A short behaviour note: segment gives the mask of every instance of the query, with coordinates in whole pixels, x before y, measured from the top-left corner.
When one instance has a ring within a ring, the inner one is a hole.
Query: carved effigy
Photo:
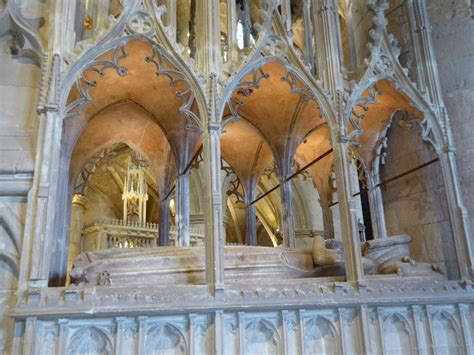
[[[326,240],[321,236],[315,236],[314,238],[312,252],[314,264],[324,270],[323,274],[329,276],[341,275],[340,276],[345,275],[345,264],[343,248],[343,244],[341,240],[331,239]],[[367,258],[362,259],[365,274],[373,274],[374,270],[374,265],[373,261]]]
[[[417,262],[411,258],[410,249],[409,247],[412,239],[409,235],[398,235],[387,238],[371,240],[364,243],[361,247],[363,265],[365,274],[395,274],[401,276],[427,276],[439,278],[446,278],[435,265],[422,262]],[[339,275],[343,275],[345,262],[342,242],[337,240],[325,240],[320,236],[316,236],[314,240],[312,252],[315,265],[326,270],[330,273]]]
[[[74,262],[70,280],[77,285],[142,285],[146,283],[153,283],[162,285],[183,284],[205,284],[205,255],[203,247],[182,248],[174,247],[160,247],[158,248],[110,249],[81,253]],[[234,282],[252,279],[293,278],[316,277],[321,275],[321,269],[314,267],[311,250],[298,249],[284,255],[281,249],[269,247],[228,246],[225,250],[225,268],[226,282]]]
[[[205,282],[205,265],[204,248],[200,247],[186,248],[168,247],[150,248],[120,249],[116,248],[82,253],[74,261],[71,279],[76,285],[141,285],[145,282],[155,282],[160,285],[173,284],[201,284]],[[226,282],[235,282],[252,279],[273,279],[327,277],[343,277],[345,272],[345,263],[342,242],[338,240],[324,240],[320,237],[315,237],[312,249],[295,248],[291,249],[284,249],[268,247],[231,246],[225,247],[225,268]],[[439,270],[430,264],[415,261],[410,257],[409,244],[412,238],[407,235],[401,235],[388,238],[369,241],[362,245],[364,274],[395,274],[399,276],[418,276],[440,278],[446,278]]]
[[[362,255],[374,262],[376,274],[396,274],[400,276],[413,276],[428,275],[444,277],[438,268],[434,265],[422,262],[417,262],[411,258],[410,249],[409,247],[412,239],[409,235],[404,234],[389,237],[384,239],[378,239],[365,242],[362,247]]]

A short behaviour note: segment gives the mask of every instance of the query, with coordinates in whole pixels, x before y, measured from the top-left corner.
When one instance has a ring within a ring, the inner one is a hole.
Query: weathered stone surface
[[[102,1],[0,0],[0,352],[19,354],[278,353],[473,353],[472,229],[468,229],[474,213],[474,149],[472,144],[474,89],[474,32],[473,7],[469,0],[283,1],[157,1]],[[88,198],[93,208],[73,211],[73,233],[68,232],[74,184],[96,153],[116,143],[125,144],[147,157],[156,187],[146,223],[159,223],[164,244],[174,236],[186,246],[193,233],[204,247],[93,251],[76,260],[76,273],[85,280],[77,286],[64,284],[69,256],[85,250],[80,225],[98,218],[121,218],[121,167],[107,159]],[[362,256],[359,247],[370,224],[375,231]],[[439,161],[413,172],[406,172],[438,157]],[[223,246],[247,241],[262,247]],[[282,243],[288,247],[304,245],[308,248],[272,248]],[[405,233],[411,237],[387,237]],[[455,154],[449,127],[454,135]],[[310,243],[318,242],[312,253]]]

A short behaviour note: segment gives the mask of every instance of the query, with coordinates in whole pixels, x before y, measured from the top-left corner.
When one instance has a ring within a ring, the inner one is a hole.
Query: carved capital
[[[208,127],[210,132],[219,132],[221,128],[221,124],[217,122],[209,122]]]
[[[72,206],[74,207],[81,208],[84,210],[88,208],[89,202],[88,198],[84,196],[79,194],[75,194],[73,197],[72,202]]]
[[[348,145],[350,142],[350,138],[348,136],[344,135],[343,136],[342,134],[337,137],[337,142],[341,144],[342,145]]]

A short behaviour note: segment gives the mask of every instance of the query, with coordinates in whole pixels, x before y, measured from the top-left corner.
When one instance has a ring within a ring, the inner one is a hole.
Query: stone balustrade
[[[84,225],[82,231],[82,240],[81,251],[88,251],[99,250],[111,248],[143,248],[156,247],[157,245],[159,226],[157,223],[144,223],[107,218],[109,219],[97,219],[88,224]],[[203,246],[204,234],[202,228],[196,227],[190,227],[190,246]],[[170,245],[174,245],[174,241],[176,237],[176,231],[174,226],[170,226],[169,235],[170,233]]]

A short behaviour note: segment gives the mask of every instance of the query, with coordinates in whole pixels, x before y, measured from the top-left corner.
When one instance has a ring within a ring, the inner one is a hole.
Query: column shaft
[[[337,182],[337,191],[339,203],[341,228],[344,250],[346,273],[346,277],[348,281],[360,281],[363,277],[363,269],[361,253],[359,245],[359,239],[357,227],[357,216],[352,194],[351,182],[348,158],[348,142],[333,142],[334,156],[334,164]]]
[[[246,245],[255,246],[257,245],[257,235],[256,212],[256,204],[252,204],[247,206],[246,211],[246,232],[245,241]]]
[[[166,25],[170,27],[173,31],[174,35],[174,40],[176,40],[177,19],[177,5],[178,1],[174,0],[166,0],[166,16],[165,14],[166,21]]]
[[[281,180],[280,185],[281,211],[281,227],[283,235],[283,247],[288,248],[292,248],[296,247],[296,243],[294,227],[292,199],[292,193],[291,180],[287,181],[285,178],[285,180]]]
[[[189,174],[185,173],[179,176],[176,182],[176,191],[175,195],[176,213],[175,218],[176,230],[176,234],[175,245],[178,246],[189,247],[190,234],[190,203]]]
[[[210,124],[208,132],[204,132],[203,143],[203,151],[204,157],[203,161],[206,175],[205,184],[207,213],[205,234],[206,252],[206,274],[208,284],[216,296],[222,295],[224,287],[224,238],[222,201],[221,162],[220,137],[219,126]]]
[[[474,276],[471,238],[471,229],[469,217],[462,200],[462,196],[454,151],[447,149],[440,154],[440,160],[443,173],[444,182],[450,218],[460,275],[461,279],[469,279]]]
[[[201,72],[210,73],[212,72],[219,73],[222,66],[220,31],[220,16],[218,15],[220,12],[220,0],[196,0],[196,63],[197,67]]]
[[[341,69],[342,48],[339,21],[336,0],[313,0],[313,8],[316,9],[314,17],[313,15],[314,27],[313,25],[317,46],[317,58],[318,76],[323,82],[324,87],[333,94],[343,88]]]
[[[74,195],[72,200],[71,217],[71,221],[69,233],[69,248],[67,268],[67,284],[69,284],[69,274],[72,268],[72,264],[76,256],[80,254],[82,250],[81,249],[82,230],[83,224],[83,214],[88,204],[87,198],[81,195]]]
[[[236,4],[236,0],[227,0],[227,31],[228,53],[228,61],[233,62],[238,62],[238,58],[239,52],[238,53],[237,34],[237,23]]]
[[[170,227],[169,220],[170,214],[169,209],[170,209],[169,205],[170,201],[169,198],[164,200],[160,200],[159,207],[159,246],[169,246],[169,233]]]
[[[374,238],[379,239],[387,238],[387,232],[386,225],[384,208],[382,194],[380,187],[373,186],[369,186],[368,191],[370,210],[371,215]]]
[[[330,203],[321,203],[322,215],[323,219],[324,235],[325,239],[335,239],[334,228],[333,215],[330,207]]]

